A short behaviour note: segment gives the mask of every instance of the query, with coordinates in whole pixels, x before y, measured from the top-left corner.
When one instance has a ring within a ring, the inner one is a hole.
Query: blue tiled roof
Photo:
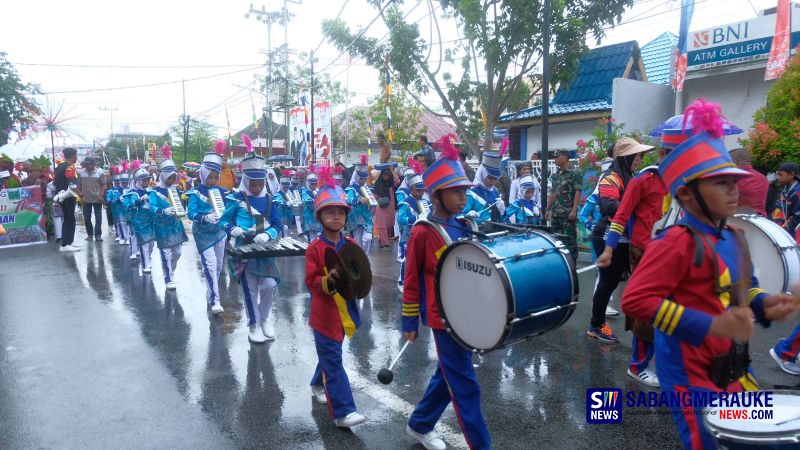
[[[671,54],[673,46],[677,45],[678,36],[670,32],[665,32],[650,42],[641,47],[641,54],[648,81],[655,84],[670,84],[670,66]]]
[[[587,55],[581,58],[576,76],[568,86],[563,86],[558,89],[550,105],[550,115],[561,115],[611,109],[613,79],[623,76],[628,63],[638,45],[635,41],[595,48]],[[541,105],[499,117],[497,121],[501,123],[517,120],[531,119],[541,116]]]

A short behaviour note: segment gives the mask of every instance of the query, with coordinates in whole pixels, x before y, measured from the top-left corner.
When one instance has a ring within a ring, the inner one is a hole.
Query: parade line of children
[[[670,392],[731,392],[759,389],[749,363],[746,344],[754,333],[754,320],[764,326],[786,319],[800,308],[798,293],[766,293],[759,287],[742,232],[725,223],[736,211],[738,195],[736,180],[750,174],[736,167],[723,143],[720,106],[699,100],[689,108],[693,118],[680,129],[664,131],[659,163],[637,174],[618,175],[622,162],[610,168],[600,195],[617,199],[612,211],[604,213],[609,227],[596,247],[600,272],[590,332],[610,341],[615,335],[600,329],[608,299],[623,264],[620,248],[630,250],[632,275],[622,300],[622,309],[635,325],[634,349],[628,374]],[[358,412],[343,361],[342,341],[353,336],[361,323],[357,301],[347,301],[335,288],[342,274],[326,266],[325,251],[354,243],[370,254],[376,208],[382,208],[367,182],[370,175],[366,157],[356,164],[351,178],[347,181],[340,170],[326,166],[312,168],[301,187],[299,174],[285,171],[274,184],[265,160],[244,139],[249,152],[240,164],[241,182],[231,193],[218,187],[225,145],[221,143],[203,157],[197,185],[186,192],[187,208],[207,290],[206,300],[211,314],[223,313],[218,284],[229,238],[236,247],[252,242],[263,243],[296,232],[307,240],[305,283],[311,296],[310,321],[319,362],[309,384],[315,402],[326,405],[335,426],[347,428],[368,420]],[[401,182],[391,189],[396,206],[401,267],[397,285],[402,294],[401,310],[403,338],[412,342],[418,338],[420,321],[431,330],[438,357],[437,368],[406,426],[406,433],[428,449],[447,448],[433,429],[451,401],[468,446],[475,449],[490,448],[490,436],[481,409],[481,394],[470,351],[458,344],[446,330],[436,299],[435,268],[445,249],[457,240],[474,237],[481,221],[538,224],[540,211],[538,182],[532,177],[530,164],[520,163],[508,206],[499,197],[495,184],[500,174],[501,153],[486,152],[474,180],[469,180],[449,135],[439,142],[443,155],[436,161],[410,159]],[[130,259],[138,259],[142,274],[150,273],[153,244],[158,247],[167,289],[177,289],[174,274],[186,237],[178,208],[171,200],[178,173],[166,147],[158,164],[158,185],[149,189],[150,174],[137,162],[113,168],[115,186],[105,194],[113,215],[118,243],[130,245]],[[241,285],[249,327],[248,339],[255,345],[276,338],[269,317],[280,276],[273,257],[261,257],[231,263],[232,274]],[[704,429],[702,412],[676,406],[672,415],[685,448],[715,448],[713,437]],[[662,214],[666,194],[679,203],[685,212],[679,222],[651,239],[649,231]],[[622,139],[615,148],[615,157],[627,163],[654,148]],[[224,198],[224,212],[216,211],[209,199],[214,193]],[[658,362],[655,373],[647,367],[653,357]],[[392,170],[394,163],[375,166],[381,170]],[[789,346],[798,331],[780,345]],[[788,354],[785,348],[771,356]]]

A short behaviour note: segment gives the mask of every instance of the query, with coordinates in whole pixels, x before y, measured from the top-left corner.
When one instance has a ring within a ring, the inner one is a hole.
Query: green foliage
[[[42,112],[33,96],[41,93],[37,85],[22,82],[14,66],[8,61],[4,52],[0,52],[0,146],[7,144],[10,132],[15,132],[22,138],[37,122],[37,116]]]
[[[285,107],[294,107],[297,103],[297,93],[302,85],[308,93],[311,85],[311,67],[309,63],[309,53],[302,52],[295,58],[291,58],[287,61],[286,56],[282,49],[274,50],[274,57],[273,68],[269,76],[259,77],[260,92],[265,92],[267,79],[273,84],[274,92],[284,92],[285,96],[279,99],[278,103],[285,102]],[[314,89],[315,101],[322,100],[327,100],[333,105],[344,104],[348,94],[341,82],[332,80],[328,72],[321,73],[317,71],[314,75]],[[286,84],[288,80],[288,91],[286,91]],[[318,71],[322,67],[316,66]]]
[[[146,148],[143,147],[141,139],[131,140],[127,142],[123,139],[112,139],[99,149],[111,164],[118,164],[127,158],[127,153],[126,146],[130,147],[130,160],[139,159],[143,161],[149,161],[151,152],[150,149],[154,147],[157,151],[164,145],[171,145],[171,136],[166,133],[158,139],[147,138],[146,143]]]
[[[741,140],[742,145],[750,149],[752,162],[757,166],[769,171],[775,170],[780,162],[789,160],[794,161],[800,161],[800,53],[798,53],[790,61],[783,75],[772,87],[767,97],[767,106],[760,108],[754,115],[755,126],[748,132],[748,138]]]
[[[592,137],[587,141],[581,139],[576,142],[576,146],[579,152],[579,158],[578,165],[582,173],[587,171],[596,169],[595,163],[609,156],[609,151],[620,138],[627,137],[631,137],[639,142],[643,142],[643,134],[637,130],[629,131],[625,130],[625,124],[614,120],[613,118],[602,118],[597,121],[598,125],[591,131]],[[654,150],[644,154],[639,167],[643,168],[653,164],[658,160],[658,152]]]
[[[179,165],[187,161],[200,162],[204,154],[213,150],[214,141],[218,139],[216,127],[202,122],[191,120],[189,125],[189,129],[186,153],[186,158],[184,158],[184,150],[183,127],[178,124],[170,127],[169,131],[174,144],[172,149],[173,153],[173,160]]]
[[[456,22],[462,37],[454,47],[445,50],[438,33],[440,16],[433,14],[436,29],[434,42],[425,42],[416,23],[406,22],[400,8],[391,2],[368,0],[369,4],[380,11],[384,23],[390,31],[387,41],[360,35],[349,28],[343,20],[323,21],[322,29],[339,49],[348,51],[365,59],[369,65],[381,69],[389,67],[396,83],[407,88],[413,97],[430,92],[436,93],[441,101],[441,109],[454,122],[461,137],[473,153],[477,153],[479,140],[482,135],[491,136],[497,118],[505,111],[523,107],[540,92],[541,83],[536,83],[536,75],[541,66],[543,9],[541,0],[439,0],[442,16]],[[586,49],[584,44],[586,35],[590,33],[599,40],[604,34],[604,27],[619,20],[625,9],[633,4],[633,0],[611,0],[603,2],[588,2],[584,0],[554,0],[552,4],[550,61],[553,84],[564,84],[573,78],[580,57]],[[484,141],[484,149],[488,149],[492,143],[490,139]],[[442,113],[427,106],[429,112]]]

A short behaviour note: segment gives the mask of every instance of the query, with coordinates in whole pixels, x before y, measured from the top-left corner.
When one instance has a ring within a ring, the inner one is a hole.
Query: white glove
[[[496,202],[496,206],[498,210],[501,214],[503,214],[506,208],[506,206],[504,202],[501,198],[498,198]]]
[[[210,224],[216,224],[219,222],[220,218],[214,213],[208,213],[210,214],[206,214],[203,218],[203,221]]]
[[[245,233],[243,229],[239,227],[233,227],[230,232],[231,237],[236,238],[242,237]]]
[[[163,214],[171,216],[175,216],[176,215],[176,211],[174,207],[173,206],[169,206],[171,207],[168,207],[163,210]]]
[[[471,210],[466,215],[466,217],[471,218],[477,218],[479,217],[479,213],[477,211]]]
[[[257,235],[256,235],[254,239],[254,243],[263,244],[271,240],[271,237],[266,233],[261,233]]]

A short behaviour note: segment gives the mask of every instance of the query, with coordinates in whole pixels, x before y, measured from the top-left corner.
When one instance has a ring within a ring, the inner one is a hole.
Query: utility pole
[[[110,121],[111,127],[110,140],[113,140],[114,136],[113,117],[113,112],[118,111],[118,108],[110,108],[103,106],[104,107],[99,107],[99,110],[104,111],[108,111],[110,114]]]
[[[186,113],[186,107],[185,84],[185,80],[182,80],[183,92],[183,114],[179,118],[179,122],[183,129],[183,138],[184,162],[188,161],[188,143],[189,127],[191,119]]]
[[[308,145],[310,146],[312,154],[312,162],[316,164],[316,152],[315,143],[316,131],[314,121],[314,54],[313,49],[310,55],[311,80],[310,89],[311,117],[311,136]]]
[[[543,66],[542,83],[542,139],[541,158],[542,172],[541,187],[542,203],[546,208],[552,206],[547,204],[548,195],[549,163],[549,145],[548,138],[549,116],[549,104],[550,64],[549,58],[550,44],[550,0],[544,0],[543,35],[542,68]]]

